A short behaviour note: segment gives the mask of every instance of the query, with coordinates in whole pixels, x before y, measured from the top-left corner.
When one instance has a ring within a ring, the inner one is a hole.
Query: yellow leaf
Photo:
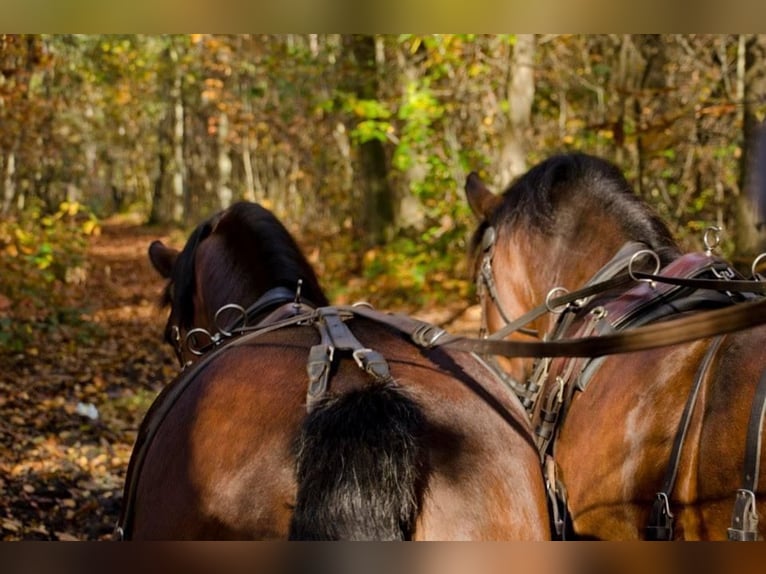
[[[82,224],[82,230],[86,235],[97,234],[98,225],[97,221],[93,219],[89,219]]]

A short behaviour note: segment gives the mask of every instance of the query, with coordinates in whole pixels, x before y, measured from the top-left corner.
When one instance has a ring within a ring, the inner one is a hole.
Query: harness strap
[[[699,312],[693,315],[651,324],[615,333],[554,341],[534,342],[507,340],[479,339],[449,335],[442,338],[439,344],[444,347],[469,352],[494,354],[523,357],[555,357],[559,356],[594,357],[653,349],[715,336],[758,326],[766,323],[766,299],[735,304],[725,308]]]
[[[762,294],[766,293],[766,282],[742,279],[714,279],[694,278],[672,277],[647,273],[637,271],[632,274],[638,279],[649,281],[655,281],[672,285],[702,290],[710,290],[733,293],[753,293]],[[727,269],[729,266],[721,264],[721,269]],[[710,269],[716,269],[714,266]]]
[[[567,507],[567,499],[566,490],[563,484],[558,478],[557,466],[553,457],[546,455],[543,465],[543,469],[551,516],[553,530],[560,540],[564,540],[566,532],[566,520],[568,516]]]
[[[307,394],[307,409],[310,413],[318,402],[327,392],[331,368],[336,356],[336,351],[349,352],[359,368],[371,376],[374,380],[384,382],[392,380],[387,360],[380,353],[364,346],[353,334],[345,322],[342,314],[348,317],[349,313],[341,313],[349,308],[323,307],[316,310],[316,319],[314,324],[320,335],[320,343],[310,349],[307,365],[307,371],[309,378],[309,384]],[[355,313],[357,308],[353,308]]]
[[[244,328],[249,325],[257,325],[265,312],[270,310],[276,306],[293,301],[297,304],[301,303],[300,299],[295,290],[282,286],[277,286],[267,291],[256,300],[251,306],[246,309],[244,318],[230,328],[231,331]],[[313,308],[316,306],[309,302],[305,302],[309,307]]]
[[[646,539],[655,541],[664,540],[671,540],[673,535],[673,515],[670,510],[669,502],[676,480],[682,451],[691,418],[702,383],[715,355],[720,347],[723,337],[718,336],[709,346],[697,370],[690,394],[687,399],[675,437],[662,488],[657,494],[650,515],[649,522],[645,530]]]
[[[746,441],[742,488],[738,490],[735,500],[731,524],[727,532],[728,539],[735,541],[754,541],[758,539],[758,516],[755,504],[755,497],[759,476],[760,456],[764,416],[766,412],[766,371],[761,376],[754,398],[748,425]]]
[[[579,364],[579,360],[571,360],[566,362],[562,370],[554,379],[555,384],[550,389],[546,389],[547,393],[540,411],[540,416],[535,429],[536,439],[539,452],[542,458],[547,453],[557,431],[559,418],[562,411],[567,409],[573,394],[574,386],[570,384],[575,368]],[[589,312],[591,316],[581,333],[581,337],[589,337],[594,333],[605,315],[602,307],[596,307]],[[544,380],[541,386],[546,385]]]

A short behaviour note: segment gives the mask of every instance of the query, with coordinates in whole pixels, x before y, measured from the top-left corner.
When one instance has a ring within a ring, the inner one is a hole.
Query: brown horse
[[[186,368],[159,396],[142,422],[126,481],[120,533],[129,539],[192,539],[538,540],[550,538],[547,497],[530,426],[518,398],[476,357],[415,344],[418,334],[439,335],[438,329],[405,316],[382,314],[368,307],[329,307],[312,269],[283,225],[269,212],[258,204],[238,203],[199,226],[180,253],[155,241],[150,248],[150,260],[169,281],[163,300],[171,307],[166,334]]]
[[[569,536],[603,539],[761,539],[766,531],[763,523],[757,524],[756,500],[765,493],[766,479],[758,472],[765,386],[761,376],[766,366],[766,327],[714,338],[607,358],[499,359],[503,372],[526,403],[548,471],[548,480],[563,499],[559,523],[566,521]],[[499,196],[490,193],[475,173],[466,182],[467,200],[480,221],[473,240],[477,281],[483,305],[484,328],[490,337],[524,339],[535,335],[546,340],[600,335],[702,309],[721,308],[755,297],[733,287],[745,279],[711,252],[717,240],[713,232],[706,237],[707,253],[683,254],[665,224],[632,190],[617,167],[603,160],[582,154],[557,155],[533,167]],[[651,279],[646,267],[662,276],[682,279],[675,286]],[[722,281],[731,281],[732,290],[721,288]]]

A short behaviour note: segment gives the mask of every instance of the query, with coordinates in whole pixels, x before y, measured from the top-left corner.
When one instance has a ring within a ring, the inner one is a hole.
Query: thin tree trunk
[[[245,184],[244,199],[253,202],[256,200],[255,193],[255,181],[253,167],[251,157],[251,146],[250,142],[251,138],[248,134],[244,139],[243,143],[242,156],[243,168],[245,180]]]
[[[510,70],[507,88],[507,98],[509,106],[508,121],[508,126],[504,136],[500,158],[500,176],[503,182],[507,183],[526,171],[527,142],[530,140],[531,112],[535,91],[534,72],[534,63],[536,47],[536,39],[534,34],[518,34],[516,38],[510,61]]]
[[[741,82],[742,136],[742,153],[740,157],[740,189],[748,191],[739,195],[736,214],[737,220],[737,251],[750,256],[766,248],[766,222],[758,212],[765,213],[766,191],[766,166],[760,164],[766,157],[759,157],[759,146],[766,146],[764,127],[757,117],[757,113],[762,102],[761,98],[766,91],[766,40],[762,35],[739,36],[738,53],[740,60],[738,68],[738,78]]]
[[[231,180],[232,164],[230,156],[231,148],[228,141],[229,127],[229,121],[226,113],[221,112],[219,116],[218,129],[218,194],[220,208],[225,209],[231,205],[233,198],[233,192],[230,186]]]
[[[355,176],[356,184],[362,193],[361,200],[362,204],[361,218],[355,228],[368,248],[385,242],[390,231],[395,227],[394,196],[387,179],[388,170],[385,150],[381,141],[373,139],[361,143],[357,150],[357,170]],[[356,96],[361,99],[375,99],[378,94],[378,84],[376,58],[376,44],[374,36],[366,35],[352,35],[345,38],[347,55],[352,57],[356,65],[356,73],[349,78],[349,84]]]
[[[184,107],[181,95],[181,79],[179,74],[174,82],[173,91],[173,117],[174,121],[173,128],[173,151],[172,178],[172,187],[173,203],[171,212],[173,221],[179,223],[183,221],[185,213],[185,161],[183,149],[184,133]]]
[[[3,181],[3,200],[2,213],[7,214],[10,212],[12,203],[16,194],[15,185],[15,153],[12,151],[8,153],[5,159],[5,167]]]
[[[654,34],[635,36],[635,43],[645,62],[643,74],[639,87],[641,91],[646,91],[650,93],[649,97],[653,98],[653,91],[660,91],[666,87],[665,65],[667,58],[665,51],[665,46],[660,35]],[[636,143],[637,149],[637,169],[636,186],[639,194],[644,195],[646,185],[644,169],[647,155],[651,151],[640,128],[650,126],[644,117],[644,98],[638,95],[634,102],[634,108],[636,119],[636,123],[639,127]],[[660,115],[666,112],[663,105],[652,106],[655,115]]]

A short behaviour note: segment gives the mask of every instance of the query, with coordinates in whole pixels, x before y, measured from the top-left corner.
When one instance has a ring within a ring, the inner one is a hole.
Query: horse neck
[[[213,236],[200,246],[196,256],[195,317],[197,326],[209,329],[215,327],[215,315],[223,306],[232,304],[247,308],[273,286],[268,279],[274,275],[273,270],[261,269],[251,266],[246,268],[236,263],[226,251],[217,237]],[[255,264],[260,258],[253,257],[249,260]]]
[[[571,291],[581,288],[608,262],[629,239],[616,227],[602,223],[598,232],[592,232],[581,226],[571,235],[521,232],[513,232],[505,239],[498,241],[498,251],[495,256],[495,268],[496,280],[501,298],[511,317],[518,317],[543,303],[553,288],[561,288]],[[546,331],[556,319],[555,315],[550,314],[534,326],[539,330]]]

